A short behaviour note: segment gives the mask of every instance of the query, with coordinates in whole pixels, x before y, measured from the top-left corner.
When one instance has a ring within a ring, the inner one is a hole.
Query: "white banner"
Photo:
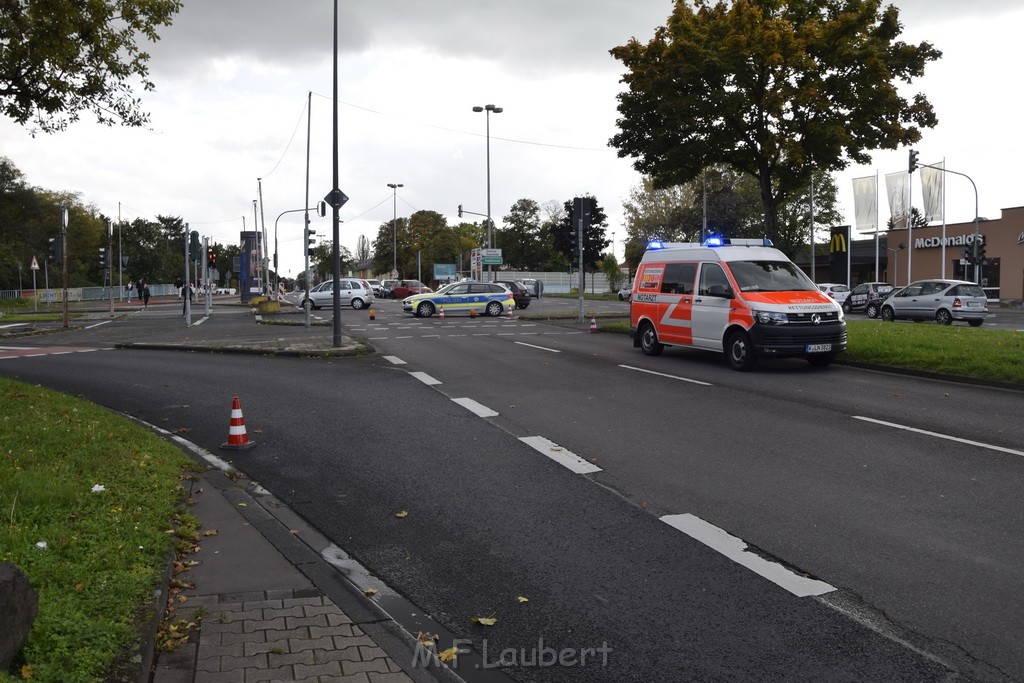
[[[910,185],[909,180],[910,176],[907,171],[886,174],[886,186],[893,229],[906,229],[909,224],[909,197]]]
[[[943,185],[945,173],[937,168],[920,167],[920,178],[922,189],[922,198],[925,222],[943,221]],[[940,162],[932,165],[942,168],[944,163]]]
[[[874,231],[878,228],[877,175],[853,179],[855,218],[855,226],[858,231],[865,232]]]

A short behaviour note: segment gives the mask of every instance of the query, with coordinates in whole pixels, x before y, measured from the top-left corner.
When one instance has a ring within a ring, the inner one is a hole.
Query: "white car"
[[[832,283],[818,283],[818,288],[836,301],[841,304],[846,300],[850,293],[850,289],[846,284]]]
[[[358,279],[340,279],[339,284],[340,305],[349,305],[356,310],[368,307],[374,303],[374,294],[363,281]],[[302,304],[307,305],[314,309],[333,306],[333,281],[327,281],[318,285],[309,292],[309,300]]]
[[[617,296],[619,301],[626,301],[630,300],[630,297],[633,286],[632,281],[618,290]]]

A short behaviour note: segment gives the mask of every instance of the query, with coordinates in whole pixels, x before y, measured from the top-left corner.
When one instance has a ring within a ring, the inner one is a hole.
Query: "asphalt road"
[[[734,373],[713,355],[674,351],[647,359],[624,336],[588,334],[578,326],[489,319],[412,320],[382,301],[374,322],[363,312],[345,311],[346,333],[368,339],[381,353],[370,357],[318,360],[114,350],[2,360],[0,373],[72,392],[175,432],[213,451],[225,440],[230,396],[240,395],[255,448],[237,456],[235,465],[267,487],[382,579],[490,657],[520,658],[510,673],[524,680],[676,680],[699,678],[931,679],[956,671],[973,679],[1024,678],[1023,622],[1014,597],[1022,579],[1020,394],[839,367],[817,372],[799,360],[764,363],[756,373]],[[677,529],[706,529],[705,523],[750,545],[754,555],[836,589],[801,598]],[[181,323],[153,313],[89,330],[19,341],[46,348],[109,348],[110,341],[158,335],[162,325]],[[593,654],[586,665],[545,667],[521,661],[542,648]],[[528,445],[525,439],[562,458],[569,451],[601,471],[578,474]],[[472,625],[473,616],[495,616],[495,627]]]

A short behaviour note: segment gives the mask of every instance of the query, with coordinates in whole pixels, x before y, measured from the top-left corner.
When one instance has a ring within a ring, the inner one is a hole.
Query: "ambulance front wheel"
[[[641,326],[637,333],[640,338],[640,347],[644,354],[650,356],[655,356],[660,354],[664,349],[664,345],[657,341],[657,334],[653,326],[649,322],[645,322]]]
[[[739,371],[749,371],[754,367],[757,361],[749,335],[742,331],[737,330],[729,334],[726,339],[725,348],[725,353],[727,361],[732,368]]]

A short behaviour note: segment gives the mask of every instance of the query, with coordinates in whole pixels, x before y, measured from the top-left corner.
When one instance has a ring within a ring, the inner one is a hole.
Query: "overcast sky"
[[[606,209],[620,258],[624,236],[621,204],[640,178],[606,143],[614,133],[621,66],[607,51],[634,36],[646,42],[672,11],[668,0],[447,0],[443,2],[350,0],[340,3],[339,73],[340,187],[351,199],[342,210],[341,242],[353,251],[360,234],[371,240],[394,213],[391,183],[398,183],[397,212],[400,217],[421,209],[439,211],[455,223],[458,204],[475,213],[487,213],[486,117],[471,107],[494,103],[505,111],[490,115],[491,212],[498,224],[517,198],[561,202],[591,192]],[[155,93],[141,93],[152,120],[148,129],[104,128],[84,119],[64,133],[31,137],[25,129],[0,120],[0,154],[10,157],[34,187],[78,193],[105,214],[127,219],[173,214],[220,243],[237,243],[239,230],[253,230],[258,177],[262,179],[263,221],[272,247],[276,224],[282,274],[294,276],[302,269],[301,212],[305,202],[307,93],[312,92],[311,206],[332,188],[332,3],[328,1],[185,0],[184,8],[150,52]],[[929,41],[945,53],[910,90],[928,94],[940,121],[917,146],[923,164],[945,160],[948,168],[968,174],[978,186],[980,215],[997,219],[1000,209],[1024,204],[1020,159],[1024,157],[1019,77],[1024,6],[1017,0],[898,0],[906,42]],[[876,153],[870,166],[853,167],[837,176],[842,208],[853,223],[851,178],[906,170],[907,150]],[[971,221],[974,216],[974,193],[968,180],[951,176],[947,185],[947,221]],[[315,230],[330,233],[329,219],[316,219]],[[889,213],[883,196],[880,202],[883,222]]]

